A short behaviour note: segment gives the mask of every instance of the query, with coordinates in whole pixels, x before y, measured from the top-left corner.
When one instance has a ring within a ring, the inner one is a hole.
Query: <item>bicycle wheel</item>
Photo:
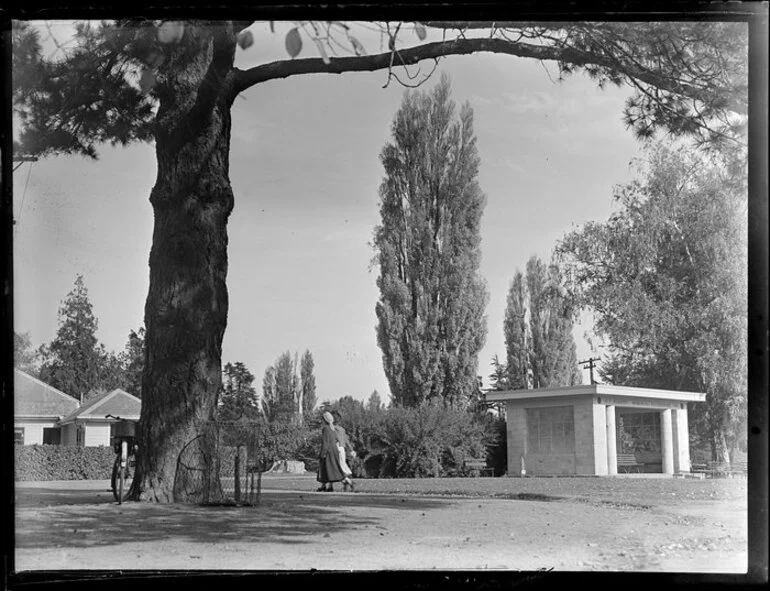
[[[133,480],[133,466],[130,462],[123,472],[123,476],[122,497],[120,492],[121,488],[120,487],[120,458],[118,457],[113,467],[111,479],[111,488],[115,500],[119,502],[127,500]]]
[[[120,467],[118,471],[118,503],[121,504],[124,498],[125,471],[126,472],[125,468]]]

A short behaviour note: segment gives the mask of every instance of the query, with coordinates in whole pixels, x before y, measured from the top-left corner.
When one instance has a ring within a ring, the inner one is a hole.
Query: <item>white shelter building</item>
[[[554,388],[487,392],[487,402],[505,403],[507,423],[508,475],[519,475],[523,468],[527,475],[612,475],[627,471],[673,475],[690,472],[688,404],[705,401],[705,394],[701,393],[596,384]]]

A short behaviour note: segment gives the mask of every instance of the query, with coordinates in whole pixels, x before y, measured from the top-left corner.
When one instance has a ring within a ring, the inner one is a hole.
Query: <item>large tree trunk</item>
[[[146,346],[142,390],[142,408],[138,434],[137,475],[130,495],[134,500],[160,502],[217,502],[221,496],[216,448],[217,436],[212,424],[221,382],[221,347],[228,314],[227,271],[227,222],[233,206],[233,195],[229,180],[230,116],[231,103],[223,76],[211,74],[216,65],[216,44],[209,39],[215,50],[199,52],[195,62],[174,66],[173,95],[161,95],[156,128],[157,179],[150,198],[154,212],[155,223],[150,260],[150,286],[145,308]],[[227,64],[219,64],[220,71],[226,71]],[[193,40],[205,43],[205,37]]]

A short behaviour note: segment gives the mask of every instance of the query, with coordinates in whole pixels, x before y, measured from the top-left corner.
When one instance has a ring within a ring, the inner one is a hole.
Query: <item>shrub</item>
[[[486,456],[488,465],[494,469],[494,476],[500,476],[505,475],[507,471],[507,426],[505,420],[495,417],[489,416],[487,419],[486,429],[487,439],[487,452]]]
[[[301,459],[301,450],[305,445],[308,438],[308,430],[305,424],[275,421],[270,422],[263,418],[255,420],[221,421],[215,424],[220,436],[220,461],[222,466],[233,464],[236,448],[241,447],[247,451],[250,463],[254,461],[260,470],[268,470],[276,460]]]
[[[393,407],[383,414],[377,431],[371,440],[372,446],[365,464],[368,472],[378,467],[378,477],[433,477],[463,475],[463,463],[466,458],[484,458],[486,453],[485,447],[489,437],[485,430],[484,421],[470,412],[448,408],[440,404],[427,403],[414,408]]]
[[[101,480],[110,478],[115,458],[115,454],[111,447],[73,447],[54,445],[32,445],[28,446],[16,445],[14,450],[15,460],[15,480],[20,481],[74,480],[94,479]]]

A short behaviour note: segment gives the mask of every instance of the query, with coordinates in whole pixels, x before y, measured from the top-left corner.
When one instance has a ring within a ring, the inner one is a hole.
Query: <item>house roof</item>
[[[604,395],[616,397],[643,398],[648,398],[670,400],[686,402],[705,402],[705,393],[634,387],[618,386],[603,384],[594,384],[551,388],[530,389],[499,391],[491,391],[486,393],[486,400],[492,402],[497,401],[560,397],[569,396],[596,395]]]
[[[77,409],[79,405],[78,400],[43,382],[18,369],[14,369],[14,416],[19,417],[59,417],[68,415]]]
[[[106,415],[131,420],[139,420],[141,408],[141,400],[135,396],[120,389],[116,389],[93,398],[61,420],[59,424],[65,424],[80,420],[104,420]]]

